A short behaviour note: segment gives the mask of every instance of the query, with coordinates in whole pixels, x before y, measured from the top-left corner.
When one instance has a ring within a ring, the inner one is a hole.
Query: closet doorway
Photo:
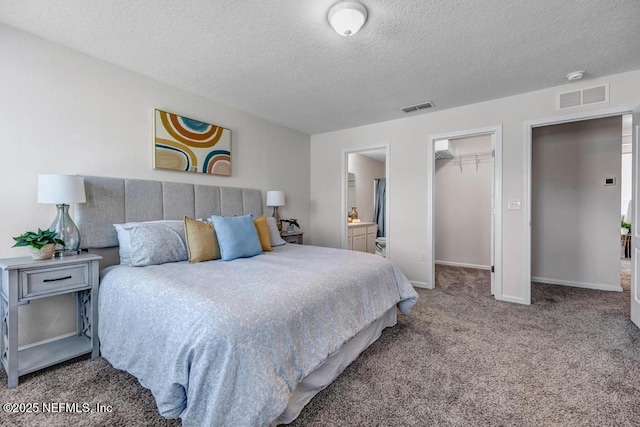
[[[389,174],[388,145],[375,147],[344,151],[343,158],[342,178],[343,182],[342,208],[341,217],[345,219],[342,223],[342,248],[370,253],[389,258],[390,253],[389,234]]]
[[[431,280],[428,288],[434,288],[436,283],[436,264],[460,267],[489,270],[491,279],[491,293],[498,299],[502,299],[501,265],[501,188],[502,127],[494,127],[430,136],[429,162],[431,166],[430,183],[428,187],[428,199],[429,205],[427,223],[428,234],[427,249],[430,250],[427,275]]]

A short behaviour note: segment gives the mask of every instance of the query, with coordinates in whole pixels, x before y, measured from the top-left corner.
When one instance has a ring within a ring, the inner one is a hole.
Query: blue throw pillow
[[[245,258],[254,256],[262,253],[262,249],[252,215],[247,215],[232,217],[228,217],[213,215],[211,217],[217,236],[222,260],[229,261],[238,258]]]

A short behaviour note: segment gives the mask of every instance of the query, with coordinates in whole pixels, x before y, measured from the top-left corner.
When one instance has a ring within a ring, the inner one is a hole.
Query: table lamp
[[[278,207],[285,205],[285,197],[283,191],[267,191],[267,196],[266,205],[269,207],[273,207],[273,213],[272,215],[276,220],[278,230],[281,231],[282,229],[282,224],[280,216],[278,211]]]
[[[49,228],[57,233],[59,238],[64,242],[64,247],[61,245],[56,245],[54,257],[61,257],[79,254],[80,238],[80,234],[78,229],[69,215],[68,209],[70,204],[75,203],[86,203],[86,197],[83,176],[44,174],[40,174],[38,177],[38,203],[56,204],[57,210],[57,216]]]

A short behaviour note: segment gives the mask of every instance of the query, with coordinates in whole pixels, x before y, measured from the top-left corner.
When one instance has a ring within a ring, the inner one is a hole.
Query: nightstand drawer
[[[56,268],[38,269],[22,271],[20,277],[20,288],[19,297],[24,298],[34,297],[79,288],[84,288],[89,286],[88,273],[88,265],[85,263],[79,265],[63,266]]]

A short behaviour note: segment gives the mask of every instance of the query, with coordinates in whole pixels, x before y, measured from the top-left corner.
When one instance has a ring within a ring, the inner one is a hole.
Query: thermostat
[[[603,185],[606,186],[612,186],[616,185],[616,178],[614,177],[605,177],[603,180]]]

